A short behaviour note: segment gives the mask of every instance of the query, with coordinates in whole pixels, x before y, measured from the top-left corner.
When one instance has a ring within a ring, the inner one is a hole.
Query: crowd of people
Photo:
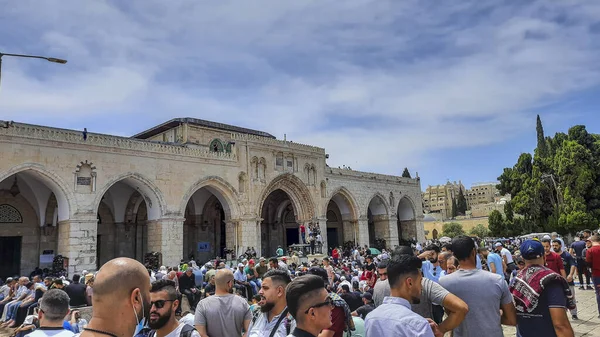
[[[600,319],[600,236],[586,230],[569,246],[557,235],[522,241],[483,241],[460,235],[447,243],[428,242],[424,245],[400,246],[375,254],[367,247],[355,247],[348,252],[335,249],[323,259],[302,260],[283,257],[241,259],[237,264],[216,260],[199,265],[194,261],[171,267],[162,266],[153,271],[133,259],[119,258],[109,261],[95,275],[85,276],[87,287],[74,275],[73,280],[44,278],[40,274],[30,278],[9,279],[0,290],[2,317],[8,327],[20,327],[15,332],[36,337],[50,336],[69,337],[77,332],[83,337],[131,336],[144,337],[266,336],[325,337],[360,336],[442,336],[451,332],[453,336],[503,336],[502,325],[516,326],[518,336],[574,336],[567,310],[573,320],[578,319],[575,295],[575,276],[579,279],[580,289],[595,289]],[[80,304],[92,304],[91,321],[82,323],[76,315],[67,316],[69,309]],[[27,313],[38,306],[38,315],[28,321]],[[191,310],[182,313],[184,298]]]

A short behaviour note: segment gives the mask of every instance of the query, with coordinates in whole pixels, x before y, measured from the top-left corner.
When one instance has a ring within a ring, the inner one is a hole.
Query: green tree
[[[402,172],[402,177],[409,178],[411,178],[411,175],[407,167],[405,167],[403,173]]]
[[[537,154],[542,158],[546,157],[548,154],[548,150],[546,140],[544,136],[544,132],[541,119],[539,115],[537,115],[536,134],[537,132]]]
[[[488,217],[488,226],[491,236],[498,237],[507,235],[506,234],[506,230],[504,220],[502,214],[497,210],[493,210]]]
[[[466,214],[467,206],[467,204],[465,196],[464,196],[462,188],[460,188],[456,203],[456,206],[457,214],[464,215]]]
[[[452,198],[451,216],[453,218],[454,218],[458,215],[457,208],[457,204],[456,199]]]
[[[465,233],[461,224],[459,223],[453,222],[449,222],[451,223],[445,223],[442,227],[443,236],[446,236],[452,238],[461,235],[465,235]]]
[[[514,214],[511,202],[509,201],[504,204],[504,213],[507,221],[508,221],[512,222],[514,218]]]
[[[489,236],[490,232],[488,228],[484,225],[483,224],[479,224],[472,228],[471,229],[469,233],[472,235],[474,235],[480,238],[484,238]]]

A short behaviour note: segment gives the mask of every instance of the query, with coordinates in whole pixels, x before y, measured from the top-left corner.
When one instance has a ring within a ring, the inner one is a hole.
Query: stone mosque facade
[[[201,263],[232,249],[237,256],[252,246],[260,256],[273,256],[278,246],[286,247],[299,242],[299,224],[319,226],[325,248],[351,241],[360,245],[372,245],[376,239],[385,239],[388,247],[392,247],[402,239],[424,240],[420,180],[415,179],[335,168],[326,165],[327,154],[323,148],[280,140],[265,132],[191,118],[174,119],[131,137],[124,137],[11,122],[0,121],[0,262],[0,278],[17,274],[28,275],[35,267],[48,265],[48,256],[60,254],[68,259],[68,274],[96,269],[113,257],[126,256],[142,261],[147,252],[161,252],[163,265],[172,266],[192,256]]]

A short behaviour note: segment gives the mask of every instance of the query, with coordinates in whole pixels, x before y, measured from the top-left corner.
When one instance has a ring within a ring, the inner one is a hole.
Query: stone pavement
[[[575,294],[577,302],[578,314],[579,320],[575,321],[571,319],[571,324],[574,330],[576,337],[600,337],[600,320],[598,316],[595,294],[593,290],[580,290],[576,286]],[[516,337],[516,327],[512,327],[504,326],[503,330],[505,337]],[[571,318],[570,317],[570,313],[566,314]]]

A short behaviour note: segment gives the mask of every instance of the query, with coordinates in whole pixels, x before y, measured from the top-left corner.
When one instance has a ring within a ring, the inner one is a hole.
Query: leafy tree
[[[467,204],[465,196],[464,196],[462,188],[460,188],[456,203],[456,208],[457,214],[464,215],[466,214],[467,206]]]
[[[452,218],[455,218],[458,214],[457,204],[456,199],[452,198],[452,202],[451,215]]]
[[[445,223],[442,227],[443,236],[446,236],[452,238],[456,236],[462,235],[466,234],[465,233],[461,224],[456,222],[453,222],[449,223]]]
[[[411,175],[407,167],[405,167],[403,173],[402,172],[402,177],[409,178],[411,178]]]
[[[484,238],[489,236],[490,232],[488,228],[484,225],[483,224],[479,224],[472,228],[471,227],[470,234],[473,235],[474,235],[480,238]]]
[[[507,221],[508,221],[512,222],[514,218],[514,214],[511,202],[509,200],[504,206],[504,213]]]
[[[498,237],[502,236],[506,236],[506,230],[504,220],[502,214],[497,210],[493,210],[488,217],[488,226],[491,236]]]

